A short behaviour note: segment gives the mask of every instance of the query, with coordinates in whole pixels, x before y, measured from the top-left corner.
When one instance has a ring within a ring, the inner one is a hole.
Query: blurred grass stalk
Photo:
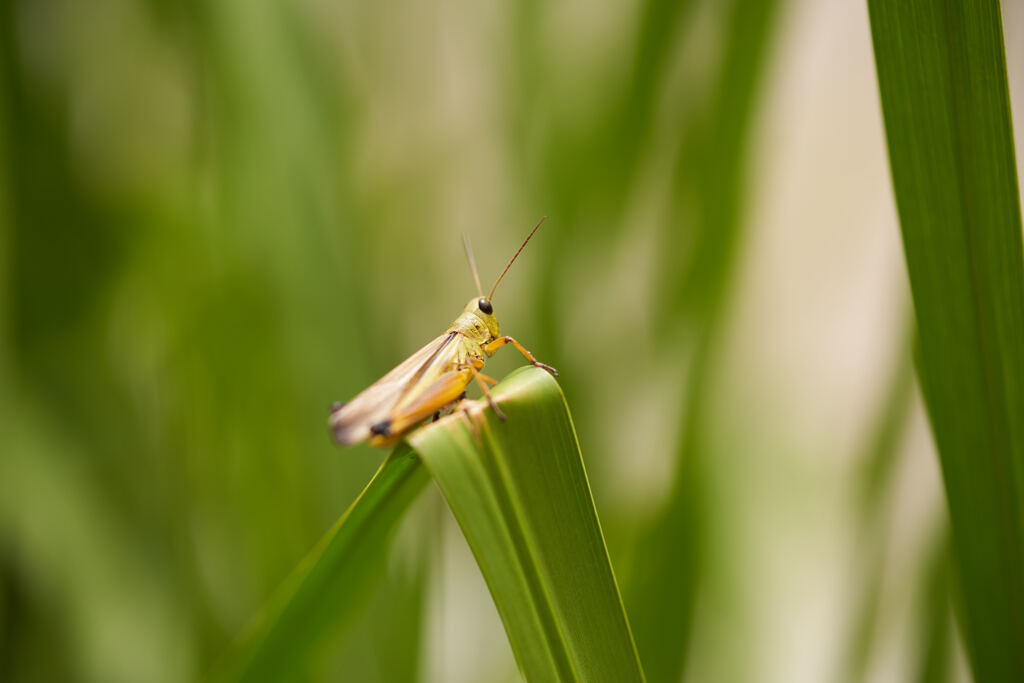
[[[342,619],[350,622],[370,593],[368,587],[384,575],[384,561],[397,522],[430,479],[417,456],[404,444],[393,451],[358,498],[273,597],[236,650],[229,654],[213,674],[212,680],[235,681],[275,681],[292,679],[307,668],[307,658]],[[403,650],[408,644],[398,644]]]
[[[953,530],[953,547],[962,601],[962,620],[975,678],[981,682],[1024,680],[1024,321],[1024,252],[1000,10],[997,0],[942,3],[929,0],[867,0],[894,187],[920,337],[919,373],[939,453]]]
[[[705,430],[710,419],[703,397],[713,384],[716,353],[729,304],[737,254],[742,241],[752,123],[758,104],[782,0],[728,3],[723,9],[723,43],[717,79],[713,83],[709,108],[685,127],[673,179],[671,204],[674,230],[667,235],[664,292],[668,292],[674,314],[664,319],[685,323],[694,341],[677,450],[677,473],[665,511],[644,532],[637,549],[638,558],[625,592],[643,663],[652,681],[677,681],[684,675],[701,576],[708,568],[711,540],[708,533],[709,516],[716,514],[706,496],[708,477]],[[695,212],[690,234],[683,228],[688,208]]]
[[[912,415],[915,396],[914,350],[916,343],[914,321],[908,316],[902,349],[891,373],[880,409],[875,416],[869,438],[859,459],[856,477],[857,524],[855,563],[852,570],[856,596],[855,609],[848,624],[843,653],[839,659],[835,680],[844,683],[855,683],[869,679],[883,637],[885,621],[885,583],[891,579],[887,574],[890,537],[893,533],[895,503],[901,492],[896,482],[901,460],[908,455],[902,443]],[[943,515],[931,543],[915,570],[915,580],[920,587],[915,596],[918,637],[914,680],[934,683],[950,680],[955,640],[948,567],[949,543],[948,518]]]

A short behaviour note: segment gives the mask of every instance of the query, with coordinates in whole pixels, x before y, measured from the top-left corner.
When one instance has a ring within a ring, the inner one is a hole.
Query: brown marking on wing
[[[376,446],[389,446],[398,441],[405,432],[414,427],[438,411],[453,403],[461,397],[473,375],[473,370],[467,369],[449,371],[441,375],[410,403],[402,408],[387,420],[371,425],[372,436],[368,439],[370,444]]]

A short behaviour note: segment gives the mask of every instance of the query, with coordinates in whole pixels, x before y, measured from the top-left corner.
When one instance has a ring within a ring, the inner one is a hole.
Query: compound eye
[[[488,299],[484,298],[480,298],[478,301],[478,308],[485,314],[489,315],[493,313],[493,308],[491,303]]]

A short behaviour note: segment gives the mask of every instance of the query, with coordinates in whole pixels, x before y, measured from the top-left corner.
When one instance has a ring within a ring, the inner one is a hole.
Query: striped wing
[[[415,386],[432,369],[439,373],[449,369],[456,346],[457,332],[448,332],[434,339],[347,403],[332,412],[328,422],[335,440],[339,445],[348,445],[363,441],[370,437],[372,426],[390,419],[396,407],[410,389]]]

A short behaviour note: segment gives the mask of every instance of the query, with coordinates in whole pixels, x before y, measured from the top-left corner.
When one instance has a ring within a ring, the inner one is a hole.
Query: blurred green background
[[[287,1],[1,0],[0,5],[0,428],[0,681],[177,681],[197,679],[215,664],[273,591],[359,493],[384,456],[371,448],[335,449],[325,430],[328,404],[352,396],[450,323],[474,291],[458,235],[470,234],[486,287],[540,215],[550,216],[494,297],[502,328],[561,371],[617,576],[649,681],[961,680],[969,676],[951,615],[945,565],[946,523],[937,463],[912,374],[910,309],[882,130],[866,9],[861,3],[772,0],[520,3]],[[339,615],[331,641],[298,677],[303,680],[440,681],[516,680],[515,663],[480,575],[438,492],[430,486],[398,531],[389,563],[357,612]],[[1012,96],[1020,87],[1024,11],[1004,6]],[[509,351],[487,366],[499,378],[522,361]]]

